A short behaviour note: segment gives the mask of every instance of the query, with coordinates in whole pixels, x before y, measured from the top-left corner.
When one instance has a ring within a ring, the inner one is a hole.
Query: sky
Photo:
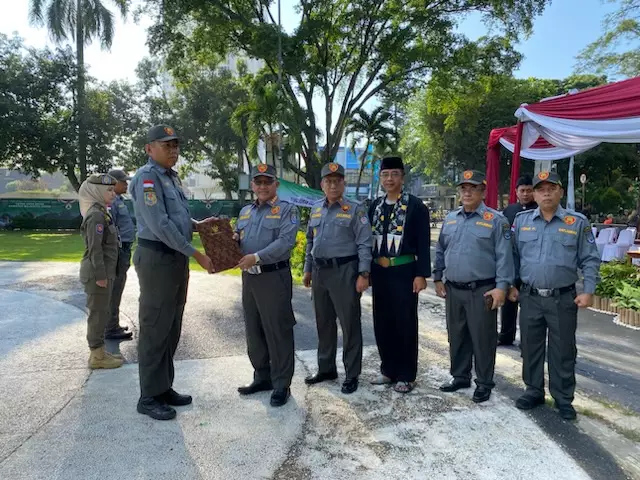
[[[516,47],[525,57],[519,70],[515,72],[515,77],[565,78],[573,73],[576,55],[587,45],[600,35],[604,16],[616,7],[601,0],[554,0],[541,17],[534,19],[534,33]],[[151,23],[150,19],[144,18],[136,25],[131,17],[125,21],[117,17],[114,42],[110,51],[102,51],[96,42],[85,49],[85,58],[91,75],[99,80],[107,82],[122,79],[135,80],[135,69],[139,61],[149,54],[146,44],[146,29]],[[0,17],[0,32],[9,35],[16,31],[31,47],[53,46],[46,29],[30,26],[28,18],[29,0],[4,0],[3,13]],[[294,29],[300,18],[292,7],[298,0],[282,0],[282,24],[288,32]],[[477,17],[470,17],[460,24],[460,30],[470,38],[474,39],[487,33],[487,29]],[[324,126],[324,119],[318,117],[319,124]],[[315,108],[321,117],[323,108]]]

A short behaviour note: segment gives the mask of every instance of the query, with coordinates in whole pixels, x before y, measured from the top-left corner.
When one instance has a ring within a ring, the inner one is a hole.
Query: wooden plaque
[[[218,273],[236,267],[243,256],[237,241],[233,240],[233,231],[229,219],[210,218],[197,223],[196,228],[206,253],[212,261],[215,273]]]

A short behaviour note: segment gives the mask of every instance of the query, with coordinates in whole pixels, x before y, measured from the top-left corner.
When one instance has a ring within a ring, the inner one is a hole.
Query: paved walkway
[[[421,300],[421,362],[418,389],[406,396],[365,383],[377,373],[377,352],[371,341],[370,297],[364,299],[365,360],[362,386],[353,396],[341,395],[338,381],[307,388],[301,379],[315,368],[315,351],[309,348],[313,334],[308,291],[296,288],[294,303],[300,324],[296,329],[297,357],[292,400],[282,409],[269,408],[267,392],[247,398],[238,397],[235,387],[251,378],[251,368],[245,353],[237,278],[192,273],[184,334],[176,367],[176,389],[194,394],[194,405],[180,409],[176,422],[157,422],[134,412],[138,393],[137,364],[131,363],[118,370],[91,373],[86,367],[85,320],[75,265],[0,263],[0,479],[81,479],[224,478],[324,479],[431,478],[443,479],[548,478],[579,479],[595,478],[626,478],[607,454],[582,433],[545,407],[538,416],[522,413],[513,407],[514,388],[502,382],[488,403],[476,406],[471,400],[471,390],[445,396],[436,388],[447,376],[440,305],[428,295]],[[132,275],[125,294],[125,314],[135,332],[137,278]],[[135,341],[119,344],[128,362],[135,362]],[[549,432],[544,416],[560,428],[558,435]],[[508,355],[500,355],[500,363],[513,361]],[[576,441],[567,443],[557,440],[560,435]]]

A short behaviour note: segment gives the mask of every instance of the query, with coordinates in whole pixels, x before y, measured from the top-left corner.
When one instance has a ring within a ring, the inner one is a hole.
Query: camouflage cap
[[[157,125],[150,128],[147,133],[147,143],[151,143],[156,141],[163,142],[174,140],[178,140],[175,130],[171,127],[167,125]]]
[[[458,187],[463,184],[482,185],[486,185],[486,179],[484,174],[478,171],[474,170],[465,170],[462,174],[460,179],[458,183]]]
[[[252,167],[251,172],[251,178],[253,179],[259,176],[263,176],[273,178],[277,178],[276,170],[274,166],[261,163],[257,165]]]
[[[114,178],[118,181],[122,182],[126,182],[131,180],[131,177],[126,174],[123,170],[114,169],[114,170],[109,170],[108,175]]]
[[[115,178],[108,174],[92,174],[87,178],[87,182],[93,184],[112,186],[116,185],[117,181]]]
[[[321,173],[321,177],[323,178],[329,175],[334,174],[340,175],[344,177],[345,175],[345,170],[343,166],[337,163],[332,162],[325,164],[322,168]]]
[[[533,178],[533,188],[535,189],[540,183],[546,182],[557,185],[562,186],[562,183],[560,177],[556,172],[545,171],[541,171]]]

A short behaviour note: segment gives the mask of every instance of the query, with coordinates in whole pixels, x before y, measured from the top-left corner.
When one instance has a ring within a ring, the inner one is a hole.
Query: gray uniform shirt
[[[445,218],[436,248],[436,255],[434,271],[434,281],[441,281],[445,270],[447,279],[454,282],[465,283],[495,278],[497,288],[506,289],[514,282],[514,265],[512,255],[511,228],[505,217],[495,210],[488,207],[483,202],[470,216],[466,216],[462,207],[449,213]]]
[[[560,288],[572,285],[578,280],[577,268],[582,269],[584,277],[584,292],[593,294],[599,279],[600,259],[589,222],[582,214],[559,207],[549,223],[542,217],[539,208],[519,213],[515,216],[514,231],[514,261],[522,282],[537,288]]]
[[[121,195],[117,195],[114,200],[111,206],[110,213],[117,227],[122,242],[132,243],[135,239],[135,227],[130,213]]]
[[[342,199],[329,206],[326,198],[317,202],[313,205],[307,231],[307,242],[304,272],[312,272],[313,258],[329,259],[357,255],[359,259],[358,272],[370,272],[372,257],[372,233],[366,209],[360,205],[347,199]]]
[[[182,190],[180,181],[175,171],[162,167],[150,158],[148,163],[137,171],[129,186],[129,190],[133,199],[136,218],[138,238],[162,242],[169,247],[188,256],[193,255],[196,250],[191,243],[193,232],[188,202]]]
[[[298,211],[294,204],[276,198],[261,205],[256,202],[246,206],[241,211],[235,229],[240,237],[240,248],[244,255],[257,253],[260,258],[260,265],[272,264],[289,259],[293,248],[295,244],[299,221]]]

